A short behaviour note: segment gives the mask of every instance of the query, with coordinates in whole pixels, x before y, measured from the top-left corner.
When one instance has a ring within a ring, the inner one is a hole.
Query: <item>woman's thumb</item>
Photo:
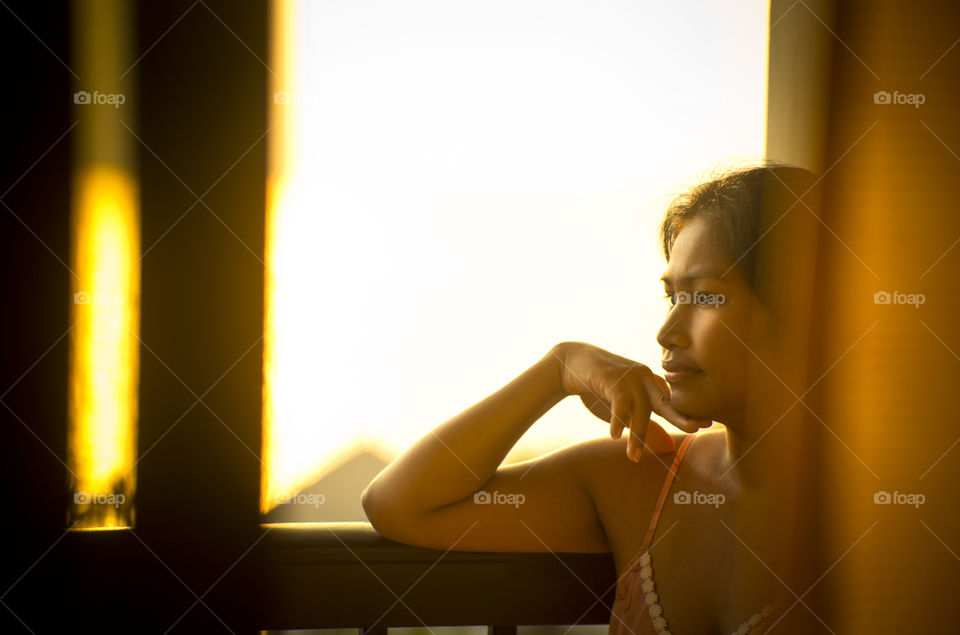
[[[672,436],[656,422],[651,419],[646,435],[645,442],[649,449],[656,453],[668,453],[674,451],[676,446],[675,442]]]

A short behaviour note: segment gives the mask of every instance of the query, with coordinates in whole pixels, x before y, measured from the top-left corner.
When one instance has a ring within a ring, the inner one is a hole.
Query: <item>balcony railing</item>
[[[488,625],[491,635],[514,635],[517,625],[567,625],[608,624],[615,591],[615,568],[611,554],[498,553],[443,551],[406,546],[383,538],[366,523],[266,524],[261,547],[268,594],[262,628],[275,629],[358,627],[366,633],[384,635],[388,627]]]

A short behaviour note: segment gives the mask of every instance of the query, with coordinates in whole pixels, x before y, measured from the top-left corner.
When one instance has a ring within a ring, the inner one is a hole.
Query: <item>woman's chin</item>
[[[698,400],[697,398],[697,394],[686,389],[682,386],[671,384],[670,403],[679,410],[681,410],[682,406],[687,407],[695,405]]]
[[[702,398],[695,394],[691,394],[685,391],[681,388],[674,388],[671,394],[671,404],[677,411],[686,416],[691,418],[716,420],[716,409],[708,406]]]

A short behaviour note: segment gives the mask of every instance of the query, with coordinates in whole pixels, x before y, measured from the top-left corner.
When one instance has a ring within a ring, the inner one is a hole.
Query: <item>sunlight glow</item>
[[[562,340],[586,340],[659,369],[660,350],[654,338],[665,311],[657,281],[664,265],[654,234],[668,200],[716,168],[763,158],[766,115],[768,3],[762,0],[716,1],[696,5],[498,0],[481,3],[411,0],[400,3],[278,1],[274,3],[271,122],[280,122],[271,134],[267,259],[263,512],[277,495],[298,491],[356,449],[379,441],[393,454],[508,382]],[[573,442],[605,435],[608,430],[575,400],[565,400],[536,423],[506,458],[515,462]]]
[[[75,270],[78,276],[74,292],[70,400],[70,468],[79,478],[73,486],[73,516],[79,520],[77,527],[124,527],[133,521],[129,506],[135,485],[132,467],[136,450],[136,427],[138,376],[139,268],[130,266],[138,259],[139,243],[136,188],[131,176],[109,167],[97,167],[81,173],[75,182],[76,243]]]
[[[263,424],[263,467],[261,475],[261,512],[265,513],[274,507],[279,496],[290,493],[294,486],[301,484],[307,470],[303,460],[304,452],[297,450],[299,440],[289,432],[305,428],[297,411],[297,370],[306,362],[297,354],[304,349],[298,345],[297,338],[307,327],[297,309],[297,299],[302,281],[296,256],[311,249],[298,240],[298,231],[293,214],[304,207],[304,201],[298,197],[293,184],[291,161],[295,140],[293,134],[296,113],[286,103],[284,92],[291,83],[293,58],[290,43],[294,34],[293,21],[294,3],[288,0],[274,0],[271,5],[270,50],[271,80],[268,109],[274,128],[268,138],[268,154],[266,240]]]
[[[133,527],[134,521],[135,466],[139,381],[140,251],[139,185],[136,176],[132,137],[123,125],[134,125],[131,88],[133,75],[120,79],[132,61],[131,35],[132,7],[121,0],[106,0],[95,3],[78,3],[71,12],[72,59],[80,78],[72,101],[78,124],[74,133],[71,203],[71,270],[76,274],[71,283],[71,330],[68,396],[68,463],[71,491],[67,519],[73,529],[91,530]]]

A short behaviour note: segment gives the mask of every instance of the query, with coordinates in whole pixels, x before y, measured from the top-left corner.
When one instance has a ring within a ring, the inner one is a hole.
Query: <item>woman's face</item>
[[[708,419],[735,426],[742,421],[745,404],[746,373],[748,358],[752,355],[747,346],[747,333],[751,312],[758,307],[757,301],[741,272],[704,220],[695,218],[683,226],[672,247],[670,261],[662,279],[671,306],[656,337],[663,350],[664,377],[671,386],[673,407],[688,416]]]

